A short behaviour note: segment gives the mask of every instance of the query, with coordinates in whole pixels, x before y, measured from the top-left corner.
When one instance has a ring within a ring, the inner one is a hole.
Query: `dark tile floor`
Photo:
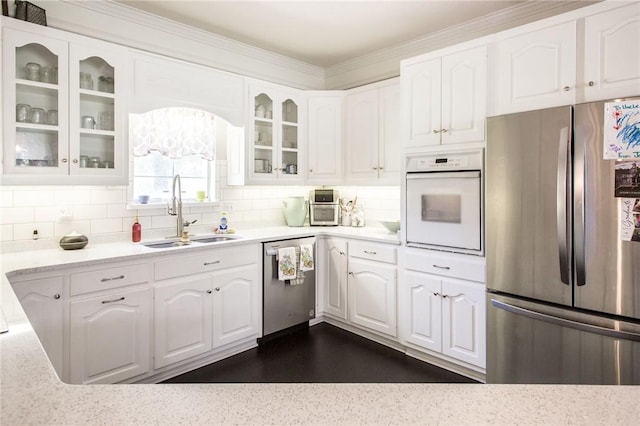
[[[302,329],[261,344],[256,348],[170,379],[163,383],[478,383],[471,379],[407,356],[399,352],[326,323],[322,323],[311,327]]]

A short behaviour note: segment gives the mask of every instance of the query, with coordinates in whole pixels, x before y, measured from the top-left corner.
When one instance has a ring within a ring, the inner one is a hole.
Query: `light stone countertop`
[[[67,385],[58,379],[6,278],[6,274],[17,270],[30,271],[63,268],[82,263],[103,263],[114,257],[151,256],[175,250],[201,250],[195,247],[158,250],[127,242],[91,245],[80,251],[44,250],[2,255],[1,294],[0,306],[7,314],[10,332],[0,335],[0,422],[3,426],[37,424],[89,425],[156,424],[436,424],[585,424],[630,425],[640,423],[640,387],[624,386],[433,384],[190,384],[120,385]],[[279,227],[239,232],[248,241],[267,241],[318,234],[338,235],[398,244],[398,237],[380,229],[320,228],[294,228]]]

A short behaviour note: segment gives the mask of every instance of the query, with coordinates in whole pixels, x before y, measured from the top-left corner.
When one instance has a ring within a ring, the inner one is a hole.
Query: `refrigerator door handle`
[[[500,301],[492,298],[491,302],[494,307],[514,314],[564,327],[570,328],[585,332],[597,334],[623,340],[627,340],[640,342],[640,333],[637,333],[609,328],[582,322],[579,322],[539,312]]]
[[[574,173],[573,188],[574,199],[573,222],[574,229],[573,238],[574,260],[575,266],[575,278],[577,287],[586,285],[586,276],[585,231],[585,192],[587,173],[587,166],[585,141],[576,141],[574,144],[574,152],[573,175]]]
[[[569,128],[565,127],[560,130],[557,175],[557,199],[556,203],[557,209],[557,223],[558,243],[559,263],[561,280],[565,285],[570,285],[569,278],[569,273],[568,222],[567,209],[568,203],[567,196],[568,176],[567,172],[568,170]]]

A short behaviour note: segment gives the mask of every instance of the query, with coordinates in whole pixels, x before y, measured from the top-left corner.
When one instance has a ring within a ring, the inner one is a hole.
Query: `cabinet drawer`
[[[354,242],[350,241],[348,247],[348,252],[350,257],[354,257],[395,264],[397,263],[397,249],[395,246],[363,242]]]
[[[133,265],[125,265],[102,269],[83,272],[77,272],[70,275],[70,296],[121,287],[148,282],[151,278],[150,264],[135,264]]]
[[[236,247],[229,247],[222,249],[215,249],[196,255],[179,257],[155,262],[154,269],[154,274],[155,280],[159,280],[215,271],[222,269],[249,264],[257,262],[254,246],[244,246]]]
[[[452,277],[485,283],[485,259],[477,257],[471,256],[441,253],[434,253],[428,250],[414,249],[405,249],[403,260],[405,269]]]

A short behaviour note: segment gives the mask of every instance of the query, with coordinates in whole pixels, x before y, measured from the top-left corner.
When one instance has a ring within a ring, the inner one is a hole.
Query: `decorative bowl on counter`
[[[396,220],[398,221],[379,221],[384,227],[392,233],[397,233],[400,228],[400,220]]]
[[[65,250],[70,250],[81,249],[85,247],[88,243],[88,238],[84,235],[78,233],[74,232],[62,237],[59,243],[60,247]]]

